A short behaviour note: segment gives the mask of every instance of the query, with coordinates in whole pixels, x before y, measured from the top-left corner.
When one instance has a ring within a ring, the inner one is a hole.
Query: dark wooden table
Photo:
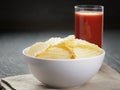
[[[0,36],[0,78],[16,75],[25,74],[29,73],[29,72],[26,61],[24,61],[22,53],[22,50],[28,46],[36,42],[40,41],[44,41],[54,36],[64,37],[71,34],[74,34],[73,30],[58,30],[48,31],[50,30],[39,31],[35,32],[35,30],[32,32],[27,31],[25,32],[19,32],[5,33],[1,33]],[[104,43],[103,47],[106,51],[105,62],[110,66],[119,72],[120,72],[120,30],[105,30],[104,33]]]

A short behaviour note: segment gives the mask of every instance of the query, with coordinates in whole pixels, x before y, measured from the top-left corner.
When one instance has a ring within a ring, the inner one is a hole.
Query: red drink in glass
[[[90,8],[89,10],[87,6],[87,10],[85,9],[80,10],[80,9],[77,11],[75,11],[75,34],[76,38],[83,39],[95,44],[99,46],[100,47],[102,47],[103,31],[103,11],[98,11],[95,9],[96,10],[91,10],[90,12]]]

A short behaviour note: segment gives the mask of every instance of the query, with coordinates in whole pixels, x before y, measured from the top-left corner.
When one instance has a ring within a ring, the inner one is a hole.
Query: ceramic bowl
[[[72,59],[73,60],[65,59],[51,59],[35,58],[31,57],[25,54],[25,53],[28,48],[27,48],[23,50],[23,52],[25,59],[28,63],[29,68],[33,75],[41,82],[46,85],[59,88],[64,88],[71,87],[79,85],[79,86],[85,83],[93,77],[99,70],[103,62],[105,54],[105,52],[102,48],[103,53],[97,56],[92,57],[88,58]]]

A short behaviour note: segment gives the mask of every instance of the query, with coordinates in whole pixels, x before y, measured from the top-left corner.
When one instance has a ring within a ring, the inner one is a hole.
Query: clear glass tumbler
[[[100,5],[77,5],[73,8],[75,8],[75,34],[76,38],[83,39],[95,44],[99,46],[100,47],[102,47],[103,41],[103,24],[104,20],[103,22],[104,12],[104,7]]]

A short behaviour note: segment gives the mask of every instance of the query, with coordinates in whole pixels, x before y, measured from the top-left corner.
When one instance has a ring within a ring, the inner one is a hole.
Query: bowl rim
[[[93,59],[94,60],[96,58],[103,56],[105,56],[105,52],[106,53],[104,49],[102,48],[101,47],[102,53],[102,54],[96,56],[83,58],[75,59],[56,59],[58,60],[54,59],[42,58],[38,58],[30,56],[25,54],[25,51],[29,49],[31,47],[26,47],[28,48],[23,49],[22,54],[26,57],[33,59],[41,60],[50,61],[85,61],[86,60],[87,61],[89,59]]]

